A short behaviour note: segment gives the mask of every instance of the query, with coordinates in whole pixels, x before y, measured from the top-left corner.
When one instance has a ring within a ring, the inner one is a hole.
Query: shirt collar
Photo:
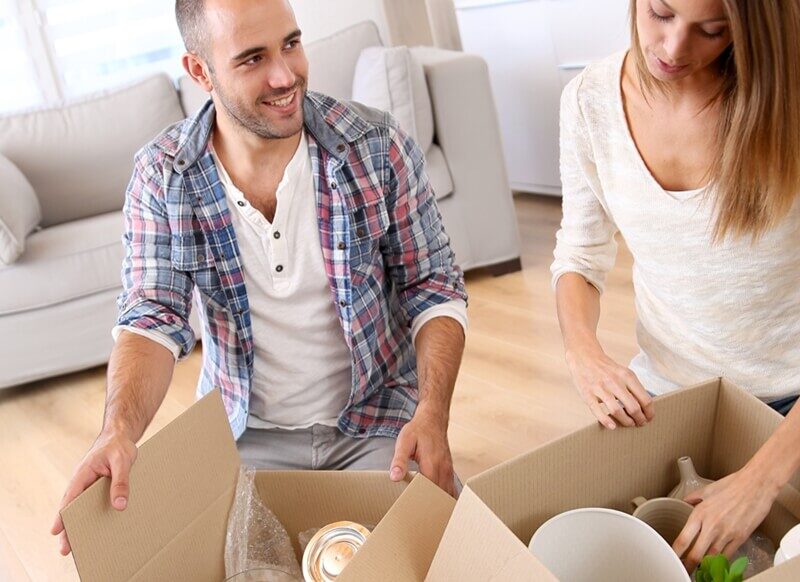
[[[292,182],[296,182],[302,177],[302,173],[305,169],[309,157],[308,142],[305,129],[301,131],[301,137],[297,148],[285,169],[281,180],[277,188],[278,197]],[[242,193],[239,189],[233,182],[226,168],[222,163],[212,145],[209,148],[221,180],[226,189],[227,193],[234,198],[238,198],[234,193]]]

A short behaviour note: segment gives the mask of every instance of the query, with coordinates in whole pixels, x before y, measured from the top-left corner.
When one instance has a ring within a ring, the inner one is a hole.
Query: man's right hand
[[[612,430],[619,424],[626,427],[643,426],[654,418],[652,399],[635,374],[629,369],[620,365],[610,358],[600,349],[567,353],[567,362],[574,383],[580,395],[600,424]]]
[[[60,512],[86,489],[101,477],[111,477],[110,498],[111,506],[120,511],[126,509],[129,495],[129,477],[131,468],[138,454],[136,444],[129,437],[116,433],[101,433],[76,469],[65,492],[51,530],[51,534],[59,536],[61,554],[67,556],[71,550]]]

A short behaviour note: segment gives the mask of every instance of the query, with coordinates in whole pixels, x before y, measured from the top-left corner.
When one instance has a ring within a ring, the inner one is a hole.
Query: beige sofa
[[[131,175],[133,154],[166,126],[193,113],[208,97],[185,79],[179,80],[179,91],[167,76],[156,76],[116,91],[58,109],[0,117],[0,156],[7,158],[0,166],[0,176],[9,174],[8,165],[19,170],[5,183],[28,182],[34,201],[25,220],[31,227],[17,228],[19,255],[0,263],[0,389],[106,363],[112,346],[111,331],[116,315],[116,298],[121,289],[123,203],[125,187]],[[427,96],[432,111],[430,128],[417,127],[427,159],[429,172],[458,261],[464,269],[495,265],[500,272],[518,268],[519,247],[513,206],[486,67],[480,58],[455,52],[421,48],[412,50],[414,58],[424,64]],[[310,87],[343,99],[350,99],[359,58],[364,49],[382,45],[375,24],[363,23],[307,46],[311,66]],[[3,197],[9,195],[0,191],[0,244],[8,245],[14,229],[3,228]]]

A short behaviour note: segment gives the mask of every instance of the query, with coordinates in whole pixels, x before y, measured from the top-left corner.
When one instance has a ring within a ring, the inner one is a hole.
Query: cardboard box
[[[646,427],[610,431],[597,425],[589,426],[485,472],[468,481],[442,538],[427,577],[430,582],[458,581],[548,581],[557,579],[528,551],[527,546],[536,529],[550,518],[562,512],[583,507],[607,507],[630,513],[630,501],[637,496],[653,497],[666,495],[679,480],[676,460],[681,456],[691,456],[700,476],[717,479],[740,469],[772,433],[783,417],[725,380],[715,380],[657,399],[655,406],[656,420]],[[800,520],[800,474],[784,490],[761,528],[775,543]],[[750,579],[756,582],[797,582],[800,578],[800,558],[796,558]]]
[[[99,480],[61,512],[82,581],[224,581],[224,551],[228,514],[234,495],[240,460],[219,393],[215,391],[202,399],[141,446],[130,477],[131,495],[127,509],[121,513],[109,507],[109,478]],[[285,526],[299,551],[297,533],[345,519],[378,526],[339,579],[343,581],[366,580],[408,581],[423,580],[456,501],[420,475],[404,483],[391,483],[386,472],[258,471],[255,484],[263,500]]]
[[[257,472],[257,490],[296,541],[298,532],[343,519],[379,524],[342,576],[341,581],[476,582],[544,582],[557,580],[526,548],[537,527],[556,514],[580,507],[607,507],[630,512],[630,501],[637,496],[663,496],[678,482],[677,457],[689,455],[702,476],[717,479],[740,468],[770,436],[783,417],[724,380],[715,380],[656,399],[656,420],[647,427],[609,431],[593,424],[470,479],[457,503],[420,475],[408,483],[390,483],[385,473],[353,472]],[[240,462],[219,395],[212,392],[143,445],[131,476],[131,501],[122,514],[109,507],[108,478],[97,482],[62,512],[80,577],[85,581],[128,580],[143,581],[222,580],[226,524]],[[786,487],[761,529],[776,542],[800,520],[800,474]],[[800,557],[751,579],[757,582],[795,582],[800,579]]]

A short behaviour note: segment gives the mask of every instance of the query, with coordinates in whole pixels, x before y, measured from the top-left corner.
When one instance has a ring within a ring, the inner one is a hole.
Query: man
[[[391,480],[403,479],[411,462],[447,492],[454,493],[454,478],[447,434],[450,400],[462,354],[466,321],[466,294],[424,170],[423,153],[387,114],[306,91],[308,68],[294,16],[287,0],[177,0],[176,15],[187,50],[183,68],[212,98],[197,115],[169,128],[137,154],[125,201],[126,247],[116,342],[109,364],[106,408],[102,431],[75,473],[62,501],[62,508],[101,476],[111,477],[111,506],[124,511],[129,496],[128,475],[137,453],[136,444],[155,414],[170,384],[175,360],[191,353],[195,339],[187,320],[194,289],[204,329],[204,358],[198,393],[220,389],[243,462],[266,468],[329,469],[389,469]],[[61,536],[61,553],[71,551],[58,516],[51,533]]]

